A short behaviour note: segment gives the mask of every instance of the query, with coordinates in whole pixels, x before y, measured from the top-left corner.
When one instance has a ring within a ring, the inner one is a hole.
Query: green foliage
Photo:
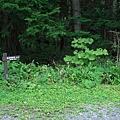
[[[70,44],[73,37],[80,37],[84,38],[88,37],[94,39],[94,43],[89,47],[92,49],[101,48],[106,49],[113,52],[111,47],[113,43],[113,35],[109,32],[114,30],[119,31],[120,26],[119,17],[119,3],[117,0],[116,7],[116,14],[113,14],[113,4],[111,0],[107,3],[102,0],[97,1],[93,1],[81,0],[80,3],[81,12],[81,16],[76,18],[74,16],[73,18],[72,3],[67,0],[63,1],[58,0],[52,1],[54,0],[33,0],[29,1],[13,0],[6,1],[4,0],[0,0],[0,35],[1,33],[0,42],[0,46],[2,54],[6,50],[9,55],[17,54],[21,54],[23,58],[22,61],[30,63],[33,59],[36,61],[47,63],[50,59],[51,61],[61,59],[65,56],[66,52],[70,55],[71,49]],[[81,24],[81,31],[73,31],[74,21],[79,21]],[[93,57],[89,58],[93,60]],[[1,57],[1,52],[0,55]]]
[[[66,113],[70,113],[72,117],[78,115],[83,112],[84,113],[89,103],[92,107],[90,110],[90,114],[92,110],[93,111],[97,111],[101,109],[107,105],[111,105],[107,107],[109,107],[111,111],[113,107],[119,107],[120,93],[120,85],[103,85],[95,87],[96,88],[88,89],[82,88],[76,85],[69,85],[64,83],[58,84],[59,83],[56,83],[42,87],[39,89],[35,89],[31,91],[20,89],[16,89],[15,91],[11,91],[5,90],[0,86],[0,116],[1,120],[2,118],[4,119],[6,114],[12,119],[17,119],[21,120],[30,119],[42,119],[47,120],[51,119],[58,120],[62,120],[67,119],[63,116],[66,116]]]
[[[91,88],[101,84],[120,84],[120,68],[118,64],[116,63],[111,62],[110,60],[107,60],[105,61],[91,62],[85,66],[86,65],[82,66],[77,66],[75,67],[68,64],[68,65],[65,69],[65,78],[64,76],[65,81],[67,81],[71,82],[75,84],[79,84],[82,87]]]
[[[0,83],[5,89],[14,90],[19,88],[25,90],[30,90],[39,89],[43,86],[49,85],[52,84],[57,83],[62,84],[60,83],[72,84],[77,85],[81,87],[90,88],[97,86],[101,84],[119,84],[120,82],[120,68],[118,64],[116,62],[116,64],[108,60],[109,61],[100,61],[100,60],[97,62],[91,62],[85,66],[76,66],[76,67],[69,65],[71,64],[65,65],[55,65],[54,67],[45,65],[40,66],[38,65],[36,66],[33,62],[29,64],[24,64],[18,61],[12,62],[8,62],[9,76],[7,80],[4,80],[3,69],[3,65],[1,61],[0,64],[0,73],[1,77],[0,79]]]
[[[23,56],[23,60],[24,62],[28,61],[28,63],[32,61],[35,57],[35,60],[38,56],[42,56],[42,52],[46,53],[45,57],[43,59],[47,61],[48,59],[49,61],[48,54],[49,50],[44,51],[48,46],[50,50],[51,47],[55,49],[56,40],[57,41],[59,41],[61,37],[66,35],[66,31],[64,26],[64,22],[58,19],[60,18],[56,17],[60,12],[60,8],[58,6],[54,6],[53,3],[47,0],[35,0],[27,1],[15,0],[10,0],[8,1],[0,1],[0,11],[1,15],[0,16],[0,30],[1,35],[0,40],[0,47],[2,48],[2,52],[6,50],[9,55],[17,54],[21,54]],[[46,44],[46,48],[42,49],[41,50],[41,46],[44,47],[43,44]],[[26,55],[28,55],[30,59],[31,60],[26,60]],[[6,43],[10,44],[9,45],[8,47]],[[51,50],[50,51],[54,53],[55,52]],[[8,43],[9,40],[10,43]]]
[[[75,65],[81,65],[88,64],[89,61],[91,61],[95,60],[98,56],[103,55],[108,55],[107,50],[101,48],[97,48],[97,50],[92,50],[94,49],[90,50],[88,47],[89,44],[90,46],[93,42],[93,39],[91,38],[78,38],[80,39],[75,39],[72,41],[72,45],[71,46],[76,49],[75,50],[73,53],[74,53],[74,56],[67,56],[64,58],[65,62],[69,62]]]
[[[74,53],[73,51],[74,56],[66,56],[64,59],[66,63],[67,63],[69,67],[68,66],[66,70],[68,73],[66,78],[71,81],[77,84],[83,84],[81,85],[87,88],[91,88],[101,84],[102,83],[114,84],[118,84],[120,83],[119,78],[120,80],[120,76],[119,74],[120,70],[119,67],[112,63],[113,62],[109,63],[108,62],[106,63],[110,66],[103,67],[105,66],[101,66],[98,64],[99,62],[96,64],[95,60],[100,59],[98,56],[104,55],[108,55],[107,51],[106,49],[98,48],[95,50],[91,49],[91,51],[89,48],[92,43],[93,43],[93,39],[89,38],[81,38],[77,39],[74,39],[72,42],[72,47],[75,48]],[[104,63],[105,65],[105,60]],[[115,71],[117,72],[112,72]]]
[[[53,69],[53,67],[45,65],[40,66],[36,66],[33,62],[29,64],[24,64],[18,61],[19,62],[14,61],[11,63],[12,62],[8,62],[8,64],[9,76],[7,80],[4,80],[3,71],[4,71],[3,69],[3,65],[1,61],[0,68],[0,74],[2,77],[1,76],[0,80],[5,81],[3,82],[5,85],[7,89],[7,87],[11,90],[13,90],[17,88],[29,89],[30,90],[34,89],[42,85],[49,84],[56,82],[57,82],[61,81],[61,77],[59,71],[57,69]]]
[[[102,62],[101,64],[104,69],[102,78],[102,82],[108,84],[120,84],[120,73],[119,75],[120,71],[120,67],[119,63],[114,63],[110,60],[106,60],[108,61],[101,61],[105,63],[103,64]]]
[[[64,26],[64,24],[60,22],[56,17],[56,20],[53,16],[60,12],[59,8],[56,8],[51,5],[48,0],[44,1],[45,0],[32,0],[28,2],[26,1],[21,1],[17,0],[17,1],[12,0],[8,2],[6,0],[1,7],[1,11],[4,10],[4,11],[9,18],[11,18],[10,24],[9,24],[6,26],[4,26],[5,28],[2,29],[3,32],[2,37],[4,33],[8,31],[7,30],[5,31],[3,30],[7,28],[5,27],[11,28],[11,26],[13,30],[16,25],[17,27],[18,25],[20,30],[17,38],[19,35],[19,39],[21,43],[23,43],[27,44],[31,43],[34,38],[34,42],[39,36],[43,36],[45,40],[47,38],[52,39],[50,38],[58,39],[59,35],[65,35]],[[20,25],[24,26],[22,29]],[[28,39],[29,37],[29,41],[25,41]],[[12,36],[12,33],[8,33],[11,34]],[[21,30],[21,34],[20,32]],[[15,26],[14,25],[15,23]]]
[[[73,82],[73,83],[81,85],[81,87],[91,88],[97,86],[95,85],[100,85],[102,81],[101,77],[103,73],[103,72],[97,70],[97,68],[90,64],[86,67],[68,67],[66,70],[66,79],[69,81]]]

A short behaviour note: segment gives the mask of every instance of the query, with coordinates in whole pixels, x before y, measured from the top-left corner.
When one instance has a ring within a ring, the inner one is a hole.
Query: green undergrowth
[[[7,80],[4,79],[4,72],[3,74],[4,68],[3,64],[0,60],[0,117],[1,117],[7,114],[14,118],[16,117],[22,120],[29,118],[37,119],[38,118],[45,119],[57,117],[61,114],[65,114],[70,113],[76,114],[84,111],[85,106],[90,104],[94,106],[103,106],[107,104],[117,105],[119,108],[120,104],[120,67],[118,63],[114,63],[109,60],[104,60],[98,59],[92,63],[91,61],[86,65],[79,65],[75,66],[70,64],[62,65],[57,65],[55,62],[52,66],[48,65],[40,65],[33,62],[29,64],[24,64],[19,61],[8,62],[9,76]]]
[[[120,104],[118,105],[120,101],[120,85],[101,85],[90,89],[84,88],[79,87],[81,86],[75,85],[70,85],[63,83],[52,83],[54,84],[45,85],[41,85],[39,89],[29,90],[24,90],[20,89],[13,91],[5,90],[1,85],[0,90],[0,115],[1,117],[6,114],[11,115],[9,116],[20,118],[18,119],[33,118],[39,118],[44,119],[47,117],[52,118],[56,116],[57,117],[61,114],[66,114],[69,112],[79,113],[80,112],[84,112],[84,110],[85,106],[90,104],[94,105],[103,106],[111,103],[116,105],[120,108]]]
[[[102,84],[115,85],[119,85],[120,83],[120,66],[118,63],[114,63],[109,60],[98,60],[100,61],[88,62],[90,63],[86,65],[82,65],[74,66],[70,64],[62,65],[57,65],[55,62],[52,66],[48,65],[38,65],[33,62],[29,64],[24,64],[19,61],[8,62],[8,70],[9,76],[7,80],[4,80],[4,72],[3,74],[4,68],[3,64],[0,60],[0,84],[4,86],[4,89],[8,89],[12,91],[13,91],[19,88],[26,90],[30,90],[39,89],[41,85],[55,83],[64,83],[68,84],[79,85],[83,88],[89,88],[89,89]]]

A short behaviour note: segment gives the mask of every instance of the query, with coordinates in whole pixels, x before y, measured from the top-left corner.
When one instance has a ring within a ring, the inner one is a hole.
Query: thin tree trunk
[[[80,10],[80,0],[72,0],[72,4],[73,12],[73,17],[75,18],[74,23],[74,31],[78,31],[81,30],[81,25],[79,19],[76,19],[81,17]]]
[[[5,45],[6,49],[6,52],[9,54],[11,51],[10,42],[10,38],[9,34],[5,36],[5,41],[6,47]],[[6,12],[3,12],[4,16],[4,25],[2,25],[6,27],[9,23],[8,16]],[[8,32],[10,31],[5,31]]]
[[[118,45],[117,52],[117,62],[120,62],[120,41],[119,34],[117,34]]]
[[[113,15],[116,15],[117,13],[117,0],[113,0]]]
[[[118,52],[117,46],[117,35],[116,34],[117,30],[115,29],[114,31],[116,32],[113,32],[113,43],[115,47],[115,52]],[[117,0],[113,0],[113,4],[112,8],[113,12],[113,17],[116,16],[117,12]],[[118,58],[118,53],[117,54],[117,60]]]

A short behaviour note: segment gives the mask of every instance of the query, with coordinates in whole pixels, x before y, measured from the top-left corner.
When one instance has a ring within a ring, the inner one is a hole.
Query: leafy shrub
[[[74,67],[72,66],[66,67],[66,79],[68,79],[68,81],[71,81],[76,84],[80,84],[85,87],[88,88],[95,87],[95,86],[100,84],[102,81],[101,77],[103,73],[104,72],[99,71],[97,67],[92,65],[92,64],[87,65],[89,66],[85,66],[79,67],[81,66]]]
[[[119,84],[120,82],[120,67],[119,63],[115,63],[110,60],[105,60],[107,61],[103,61],[105,62],[101,64],[104,69],[104,72],[102,78],[102,83],[111,84]]]
[[[101,84],[102,80],[102,77],[105,71],[104,72],[104,68],[100,67],[99,65],[95,66],[93,62],[90,61],[95,61],[98,57],[99,56],[104,55],[108,55],[107,51],[106,49],[98,48],[95,50],[91,49],[90,51],[89,46],[90,45],[95,41],[91,38],[78,38],[80,39],[75,39],[72,41],[72,45],[71,45],[74,49],[75,47],[74,53],[73,51],[74,56],[66,56],[64,59],[66,63],[71,65],[71,66],[67,71],[71,72],[68,74],[68,78],[76,83],[82,83],[85,87],[90,88],[95,86]]]
[[[43,85],[50,84],[57,82],[64,82],[68,84],[76,84],[81,86],[82,87],[91,88],[104,83],[105,84],[119,84],[120,82],[120,69],[119,65],[110,61],[111,60],[105,61],[99,61],[101,60],[94,62],[89,62],[89,64],[87,65],[81,66],[77,66],[75,67],[70,64],[64,65],[55,65],[54,67],[46,65],[38,65],[36,66],[34,62],[33,62],[29,64],[24,64],[19,61],[16,61],[8,62],[9,76],[7,80],[4,80],[3,69],[3,65],[1,61],[0,62],[0,74],[1,76],[0,81],[0,85],[2,85],[6,88],[12,90],[19,88],[26,90],[40,89]]]
[[[75,67],[68,64],[65,71],[66,71],[66,75],[65,79],[67,79],[67,80],[72,82],[76,84],[83,84],[81,85],[87,88],[95,87],[96,85],[105,84],[119,84],[120,82],[120,66],[115,63],[114,63],[109,60],[107,62],[107,60],[103,62],[98,61],[92,62],[91,62],[87,65],[81,66],[77,66]]]
[[[9,76],[7,80],[4,80],[4,76],[2,80],[6,81],[4,82],[6,86],[7,86],[11,89],[21,88],[28,89],[34,89],[38,87],[39,85],[48,84],[55,82],[60,81],[61,78],[58,70],[57,69],[53,69],[53,67],[45,65],[40,66],[36,66],[34,62],[33,62],[29,64],[24,64],[19,61],[18,62],[16,61],[11,61],[13,62],[8,62],[8,64]],[[0,73],[2,77],[3,75],[3,68],[2,61],[0,67]]]
[[[99,48],[96,50],[92,50],[94,49],[90,50],[88,46],[89,45],[90,45],[95,41],[91,38],[78,38],[80,39],[75,39],[72,41],[72,45],[71,46],[76,49],[75,50],[73,53],[74,53],[74,56],[67,56],[64,58],[65,62],[70,62],[72,64],[77,65],[81,65],[88,64],[90,60],[91,61],[95,60],[98,56],[103,55],[108,55],[107,50],[105,49]]]

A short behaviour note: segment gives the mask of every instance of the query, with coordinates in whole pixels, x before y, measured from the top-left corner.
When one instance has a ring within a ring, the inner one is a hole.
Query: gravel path
[[[58,120],[56,119],[61,120],[120,120],[120,107],[115,106],[114,107],[110,107],[110,105],[107,105],[103,107],[98,107],[97,105],[97,108],[92,106],[93,105],[89,105],[84,108],[84,112],[79,112],[79,109],[77,112],[78,114],[76,115],[70,112],[66,113],[68,114],[62,115],[64,114],[55,115],[54,118],[50,119],[51,118],[36,118],[35,120]],[[3,115],[0,119],[1,120],[20,120],[16,117],[17,118],[14,118],[8,115]],[[27,119],[27,118],[24,120],[33,120],[35,119]],[[120,106],[120,104],[118,105]]]
[[[62,115],[61,114],[61,118],[65,118],[65,120],[120,120],[120,108],[116,107],[112,108],[111,109],[106,107],[102,108],[99,108],[99,110],[97,109],[93,109],[91,105],[89,105],[85,108],[87,112],[81,112],[77,115],[75,115],[75,116],[70,114]]]

